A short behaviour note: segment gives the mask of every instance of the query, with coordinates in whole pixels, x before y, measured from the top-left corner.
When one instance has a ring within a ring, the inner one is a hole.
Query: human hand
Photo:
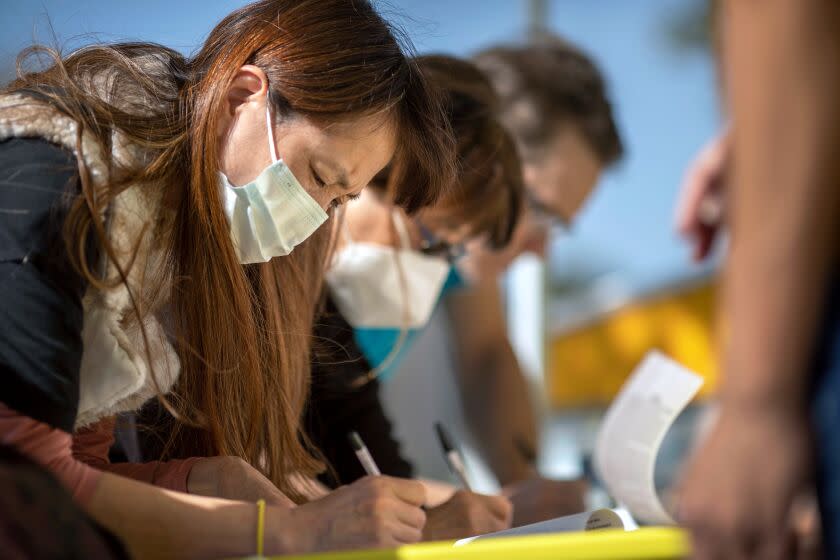
[[[194,464],[189,474],[187,485],[187,489],[190,494],[253,502],[263,498],[270,505],[294,507],[294,503],[261,473],[247,462],[239,457],[229,456],[218,456],[202,458]]]
[[[676,212],[676,225],[678,232],[693,245],[693,259],[697,262],[704,260],[709,254],[714,241],[722,224],[724,211],[725,172],[729,153],[729,133],[723,133],[704,147],[689,167],[680,189],[680,197]]]
[[[579,513],[585,511],[585,496],[588,486],[584,480],[553,480],[536,476],[506,486],[503,490],[503,494],[509,498],[513,505],[513,527],[539,522],[557,517]]]
[[[708,437],[697,451],[686,472],[677,503],[676,519],[691,531],[695,559],[744,558],[781,559],[794,557],[796,527],[792,519],[794,498],[806,489],[811,477],[812,453],[808,421],[805,412],[746,406],[728,409],[726,405]]]
[[[330,550],[376,548],[390,548],[417,542],[422,539],[426,516],[421,507],[425,502],[425,490],[421,482],[384,476],[362,478],[350,485],[338,488],[323,498],[300,506],[291,511],[293,522],[298,529],[298,535],[305,541],[296,548],[310,552]]]
[[[503,530],[511,527],[512,506],[507,498],[500,496],[490,496],[459,490],[447,501],[442,504],[427,511],[427,522],[423,532],[423,540],[447,540],[463,538]]]
[[[294,473],[289,476],[289,481],[292,487],[307,501],[313,501],[327,496],[332,490],[316,479],[304,476],[299,473]]]
[[[822,541],[822,529],[820,519],[820,515],[815,488],[797,496],[794,501],[790,516],[790,522],[796,541],[796,560],[819,560],[823,558]]]

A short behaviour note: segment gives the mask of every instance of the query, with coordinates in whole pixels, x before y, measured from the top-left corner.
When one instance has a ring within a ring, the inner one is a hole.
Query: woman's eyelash
[[[314,169],[315,168],[310,168],[311,174],[314,180],[319,187],[323,187],[327,184],[326,183],[318,174]]]
[[[357,193],[352,195],[347,195],[334,199],[331,204],[331,208],[336,208],[350,201],[358,199],[361,195],[361,193]]]

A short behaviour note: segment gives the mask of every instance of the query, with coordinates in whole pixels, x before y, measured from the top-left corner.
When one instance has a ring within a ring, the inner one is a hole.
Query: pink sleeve
[[[108,452],[114,440],[114,433],[115,419],[111,417],[102,420],[88,427],[80,429],[73,435],[72,454],[78,460],[97,469],[152,484],[159,487],[182,492],[188,492],[188,478],[192,467],[200,458],[189,458],[184,460],[158,461],[143,463],[109,463]]]
[[[75,459],[71,453],[72,439],[70,434],[17,412],[0,402],[0,443],[13,447],[33,461],[42,465],[52,472],[69,490],[76,500],[83,504],[90,499],[101,475],[100,472]]]

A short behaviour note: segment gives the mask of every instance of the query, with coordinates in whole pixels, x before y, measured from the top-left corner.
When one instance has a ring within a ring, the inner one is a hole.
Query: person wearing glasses
[[[446,296],[444,311],[431,323],[428,334],[403,362],[397,385],[388,388],[389,397],[408,387],[418,389],[404,378],[427,375],[431,356],[453,356],[452,369],[467,426],[480,454],[514,505],[514,526],[581,511],[584,507],[585,485],[578,481],[554,481],[540,476],[533,463],[538,455],[536,414],[527,383],[508,339],[503,303],[498,284],[511,262],[524,252],[544,256],[551,231],[572,227],[576,217],[595,188],[603,171],[622,158],[623,148],[604,81],[596,65],[576,47],[555,36],[545,35],[527,44],[493,47],[478,54],[472,59],[491,81],[500,99],[500,119],[513,136],[521,157],[526,196],[525,209],[509,243],[499,251],[476,243],[467,243],[468,254],[459,268],[468,282],[466,287]],[[433,440],[430,428],[427,435],[405,422],[397,430],[414,435],[414,443]],[[413,410],[400,408],[403,418],[412,417]]]
[[[506,244],[488,243],[487,237],[463,235],[472,219],[490,211],[493,203],[486,193],[471,201],[464,195],[461,225],[438,205],[421,213],[408,225],[418,248],[423,241],[451,257],[465,253],[444,281],[444,266],[420,280],[403,278],[420,286],[441,286],[448,325],[444,335],[450,346],[433,349],[436,354],[448,354],[454,348],[457,382],[467,419],[484,456],[513,505],[513,526],[584,510],[585,485],[578,481],[556,481],[541,477],[533,466],[538,452],[535,415],[526,381],[508,340],[498,281],[515,257],[528,252],[544,255],[551,229],[570,227],[605,169],[620,159],[623,148],[601,73],[590,59],[571,44],[548,34],[527,45],[495,47],[478,54],[473,60],[492,84],[498,100],[498,118],[513,138],[520,156],[525,193],[519,219]],[[400,375],[426,375],[429,364],[427,353],[403,359],[414,331],[376,323],[378,313],[398,314],[391,298],[400,292],[394,287],[373,292],[364,300],[362,288],[344,299],[357,298],[342,310],[351,325],[329,320],[321,321],[321,338],[343,342],[353,337],[361,349],[379,337],[391,343],[378,346],[378,353],[353,351],[354,345],[321,345],[334,350],[323,358],[324,375],[314,374],[309,418],[310,432],[330,461],[340,483],[350,482],[365,474],[335,425],[350,424],[361,433],[383,472],[395,476],[413,476],[413,466],[405,459],[380,400],[380,382],[393,375],[399,365]],[[386,206],[375,212],[376,190],[347,206],[350,236],[359,236],[362,228],[378,232],[380,242],[399,239],[399,219],[395,217],[391,228]],[[361,358],[372,358],[351,398],[337,384],[336,367],[358,371]],[[414,301],[402,324],[412,327],[412,319],[424,325],[441,293],[435,290],[420,310],[421,300]],[[427,484],[427,498],[436,497],[442,508],[454,509],[461,492],[444,501],[453,489]],[[426,535],[435,535],[438,519],[434,507],[428,514]],[[401,277],[394,272],[389,280],[383,273],[381,285],[399,283]],[[454,522],[441,538],[457,536]],[[334,299],[336,281],[327,274]],[[451,289],[456,275],[460,289]],[[367,213],[355,204],[369,205]]]
[[[522,173],[514,141],[497,118],[498,100],[490,83],[472,63],[445,56],[421,56],[416,61],[431,83],[442,89],[457,144],[459,174],[454,182],[435,203],[411,216],[394,203],[393,193],[408,186],[395,184],[394,168],[382,173],[353,201],[344,208],[336,229],[334,257],[326,275],[329,296],[316,332],[312,392],[305,420],[313,443],[321,450],[332,469],[322,480],[332,487],[350,483],[366,475],[346,439],[348,430],[358,431],[384,474],[411,479],[412,467],[400,456],[399,446],[390,433],[390,424],[379,399],[380,382],[395,374],[404,355],[443,297],[465,286],[459,270],[468,244],[499,250],[510,242],[524,204]],[[511,523],[512,508],[506,497],[486,496],[427,483],[427,520],[423,538],[433,540],[457,538],[508,528]]]

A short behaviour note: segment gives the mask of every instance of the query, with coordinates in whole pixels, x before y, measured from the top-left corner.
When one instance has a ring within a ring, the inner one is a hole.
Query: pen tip
[[[449,453],[448,452],[454,449],[451,441],[444,427],[439,421],[434,424],[439,441],[445,452]]]
[[[365,447],[359,435],[356,431],[352,431],[347,434],[348,440],[355,451],[360,451]]]

